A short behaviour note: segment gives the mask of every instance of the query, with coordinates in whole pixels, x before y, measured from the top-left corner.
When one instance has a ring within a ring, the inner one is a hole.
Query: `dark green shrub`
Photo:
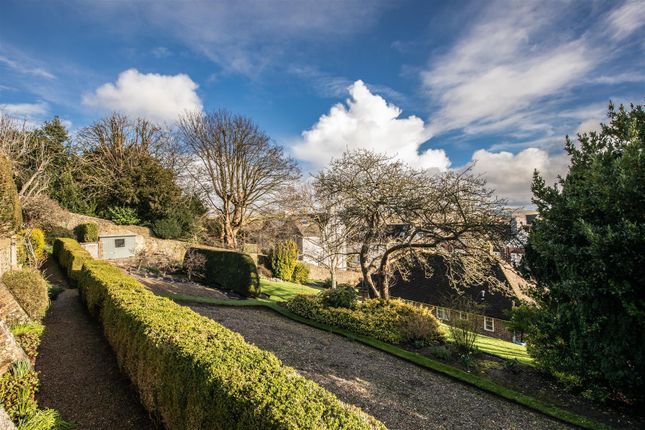
[[[422,342],[426,345],[444,340],[439,327],[439,323],[428,308],[415,306],[396,299],[387,301],[383,301],[376,299],[367,300],[357,303],[354,309],[342,307],[329,307],[324,305],[321,294],[315,296],[307,295],[299,295],[287,301],[287,308],[300,316],[332,326],[342,328],[357,334],[373,337],[382,341],[394,344]]]
[[[11,163],[9,159],[4,154],[0,154],[0,234],[8,234],[16,231],[22,223],[22,214],[17,190],[13,178]]]
[[[113,206],[108,208],[104,216],[113,222],[118,225],[136,225],[141,223],[141,220],[138,215],[136,209],[128,207]]]
[[[309,266],[302,262],[297,262],[292,275],[292,281],[296,283],[303,284],[308,281],[310,271]]]
[[[354,407],[341,402],[333,395],[312,381],[305,379],[292,369],[284,366],[276,356],[246,342],[242,336],[215,322],[169,300],[152,294],[144,286],[109,263],[90,259],[85,262],[78,281],[81,295],[91,314],[98,318],[122,368],[138,389],[144,406],[153,414],[159,416],[167,429],[347,429],[385,429],[380,422]]]
[[[270,259],[271,265],[271,269],[275,277],[279,278],[286,281],[290,281],[292,278],[294,269],[295,269],[298,257],[298,248],[296,243],[290,239],[276,244],[275,248],[271,252]]]
[[[81,269],[84,262],[89,259],[92,259],[91,255],[74,240],[66,238],[58,238],[54,243],[53,249],[54,255],[60,264],[65,270],[68,277],[72,284],[75,285]]]
[[[249,255],[234,251],[203,247],[192,247],[186,253],[184,260],[184,267],[188,263],[199,259],[195,254],[201,255],[204,266],[203,269],[193,268],[193,273],[199,279],[201,274],[202,280],[208,285],[217,288],[232,291],[246,297],[251,296],[255,296],[260,293],[259,277],[256,265],[253,260]]]
[[[39,271],[32,269],[19,270],[6,272],[2,277],[2,281],[7,287],[30,318],[37,320],[41,320],[44,316],[49,304],[48,284]]]
[[[91,222],[86,223],[82,223],[75,227],[74,231],[77,241],[82,243],[93,242],[98,242],[99,233],[98,224]]]
[[[182,225],[174,218],[164,218],[154,222],[152,225],[152,230],[156,236],[162,239],[177,239],[182,237],[183,233]]]
[[[356,289],[350,286],[339,286],[336,288],[330,288],[320,293],[320,297],[324,306],[338,308],[346,308],[351,309],[355,308],[358,298],[358,293]]]
[[[42,335],[44,331],[44,327],[42,324],[35,322],[31,322],[23,324],[18,324],[11,327],[11,332],[19,344],[28,356],[32,363],[34,362],[38,354],[38,347],[40,344]]]

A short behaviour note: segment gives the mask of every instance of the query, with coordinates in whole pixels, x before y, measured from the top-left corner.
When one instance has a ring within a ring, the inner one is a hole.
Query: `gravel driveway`
[[[264,309],[191,305],[192,310],[219,322],[229,328],[242,334],[246,340],[274,353],[286,364],[296,369],[303,375],[314,380],[335,394],[343,401],[356,405],[384,422],[389,429],[415,430],[434,429],[555,429],[570,428],[563,424],[512,403],[421,368],[385,353],[339,336],[298,323]]]

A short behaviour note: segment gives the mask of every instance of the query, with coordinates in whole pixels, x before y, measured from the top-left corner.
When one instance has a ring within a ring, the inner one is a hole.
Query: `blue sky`
[[[74,131],[114,110],[170,123],[187,109],[228,109],[251,117],[309,171],[315,171],[347,148],[366,147],[392,154],[416,166],[442,169],[459,168],[476,160],[474,171],[486,176],[493,187],[513,204],[528,203],[530,175],[536,167],[550,180],[566,170],[567,160],[562,153],[563,135],[594,129],[603,118],[608,101],[642,103],[645,96],[645,2],[641,1],[358,1],[260,0],[248,1],[4,0],[0,6],[0,110],[37,122],[59,115]]]

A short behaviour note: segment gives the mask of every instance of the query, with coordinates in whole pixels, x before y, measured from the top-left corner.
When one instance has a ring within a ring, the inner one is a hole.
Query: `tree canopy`
[[[630,110],[610,105],[608,113],[609,122],[600,131],[578,136],[577,143],[567,138],[565,148],[571,158],[568,174],[550,187],[536,171],[532,188],[539,215],[531,231],[526,249],[526,263],[530,273],[537,283],[536,297],[538,304],[537,315],[529,341],[529,351],[547,369],[583,387],[592,387],[595,394],[601,393],[618,394],[641,400],[645,398],[645,115],[642,106],[632,106]]]

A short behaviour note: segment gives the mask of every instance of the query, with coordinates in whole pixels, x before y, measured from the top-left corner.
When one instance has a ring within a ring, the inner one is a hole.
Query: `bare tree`
[[[404,276],[411,264],[425,264],[424,253],[442,256],[447,263],[448,275],[454,284],[490,281],[497,281],[488,277],[489,270],[482,270],[492,264],[491,243],[499,236],[502,205],[485,186],[485,181],[472,175],[469,171],[438,173],[414,169],[385,155],[365,150],[347,152],[315,177],[314,185],[318,195],[334,203],[345,226],[351,230],[365,283],[371,295],[389,300],[389,286],[392,275],[397,271]]]
[[[270,138],[255,125],[251,119],[221,110],[213,113],[192,112],[185,115],[179,120],[179,134],[185,148],[192,157],[192,162],[187,169],[212,209],[222,218],[222,242],[227,246],[233,248],[237,247],[237,235],[253,215],[267,208],[275,199],[277,194],[288,184],[299,177],[299,171],[294,161],[285,155],[282,148],[271,143]]]
[[[18,187],[19,198],[23,207],[29,207],[30,202],[44,194],[47,190],[51,179],[48,168],[52,160],[52,155],[47,150],[46,141],[42,139],[28,127],[26,121],[20,121],[0,112],[0,149],[12,162],[14,179]]]

